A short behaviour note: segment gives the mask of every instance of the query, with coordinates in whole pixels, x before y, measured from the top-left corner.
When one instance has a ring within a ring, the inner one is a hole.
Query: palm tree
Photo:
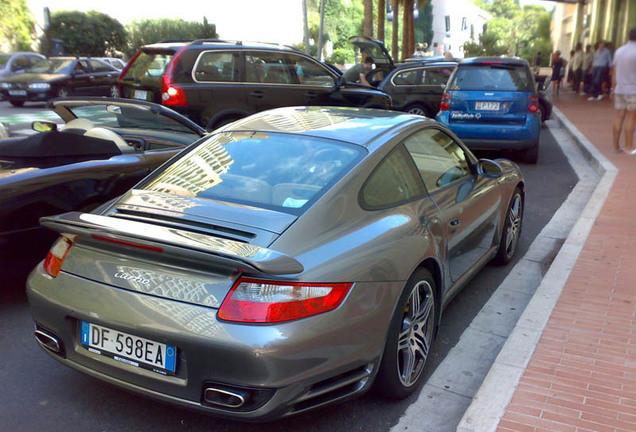
[[[364,13],[363,34],[364,36],[373,37],[373,0],[364,0],[363,4],[364,6]]]
[[[384,42],[385,36],[385,20],[386,4],[385,0],[378,0],[378,15],[377,34],[376,38]]]

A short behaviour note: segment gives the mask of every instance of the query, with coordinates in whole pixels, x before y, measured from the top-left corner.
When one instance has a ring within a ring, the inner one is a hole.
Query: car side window
[[[110,72],[113,70],[104,63],[100,61],[94,60],[89,61],[93,71],[94,72]]]
[[[226,51],[209,51],[201,54],[195,67],[194,74],[195,81],[202,82],[239,82],[239,57],[237,53]]]
[[[307,85],[313,85],[329,87],[334,86],[334,80],[333,75],[328,72],[325,68],[316,62],[298,55],[289,55],[290,64],[293,66],[297,77],[300,84]]]
[[[408,154],[403,145],[399,145],[386,157],[382,160],[367,180],[362,189],[360,197],[362,207],[369,209],[379,209],[401,204],[423,195],[426,193],[424,186]]]
[[[85,60],[80,60],[76,63],[75,67],[74,72],[78,74],[80,74],[87,73],[89,69],[88,62]]]
[[[428,191],[432,192],[456,181],[472,175],[471,169],[465,151],[453,138],[441,130],[433,128],[427,128],[419,131],[410,136],[405,140],[404,144],[414,161]]]
[[[293,66],[286,62],[282,53],[263,51],[261,52],[248,52],[245,57],[246,69],[246,82],[266,83],[275,84],[288,84],[297,83],[295,75],[295,71],[292,73]]]
[[[24,70],[28,68],[29,64],[27,56],[22,55],[17,57],[13,60],[12,67],[12,71]]]
[[[415,85],[420,84],[418,77],[419,70],[413,69],[398,73],[393,79],[393,83],[397,86],[404,85]]]
[[[441,85],[446,84],[452,72],[452,68],[445,67],[443,68],[432,68],[426,69],[424,83],[428,85]]]

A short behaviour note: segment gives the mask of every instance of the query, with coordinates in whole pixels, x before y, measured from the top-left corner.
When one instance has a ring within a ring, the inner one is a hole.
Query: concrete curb
[[[577,220],[556,257],[506,342],[457,427],[457,432],[486,432],[495,431],[506,410],[556,304],[598,215],[601,210],[618,173],[617,168],[555,107],[553,113],[556,121],[570,136],[601,177],[581,215]]]

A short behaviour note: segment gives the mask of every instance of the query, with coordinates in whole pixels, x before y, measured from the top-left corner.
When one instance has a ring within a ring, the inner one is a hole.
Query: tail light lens
[[[55,277],[59,275],[64,260],[73,244],[73,239],[63,235],[58,238],[58,239],[53,245],[45,258],[44,269],[50,276]]]
[[[528,111],[532,113],[536,113],[539,109],[538,100],[538,96],[536,95],[530,95],[528,99],[529,100]]]
[[[326,312],[334,309],[340,305],[348,293],[352,285],[351,283],[324,284],[288,282],[240,278],[235,284],[221,306],[218,315],[220,319],[228,321],[256,323],[271,323],[298,319]]]
[[[175,66],[183,53],[187,47],[181,47],[174,55],[172,59],[166,67],[162,76],[162,91],[161,96],[163,105],[174,106],[187,106],[187,100],[185,92],[182,88],[174,84],[173,79],[172,79]]]
[[[451,98],[450,94],[446,93],[445,92],[442,96],[442,100],[440,104],[440,109],[441,111],[445,111],[450,109],[450,102]]]

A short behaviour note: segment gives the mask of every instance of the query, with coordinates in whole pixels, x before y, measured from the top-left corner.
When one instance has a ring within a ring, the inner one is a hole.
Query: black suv
[[[209,130],[259,111],[277,107],[307,105],[352,106],[391,109],[391,98],[384,92],[364,86],[348,83],[332,68],[293,48],[271,44],[234,42],[214,40],[197,40],[190,42],[163,42],[145,46],[129,61],[119,77],[119,89],[121,97],[145,100],[166,105],[187,116]]]

